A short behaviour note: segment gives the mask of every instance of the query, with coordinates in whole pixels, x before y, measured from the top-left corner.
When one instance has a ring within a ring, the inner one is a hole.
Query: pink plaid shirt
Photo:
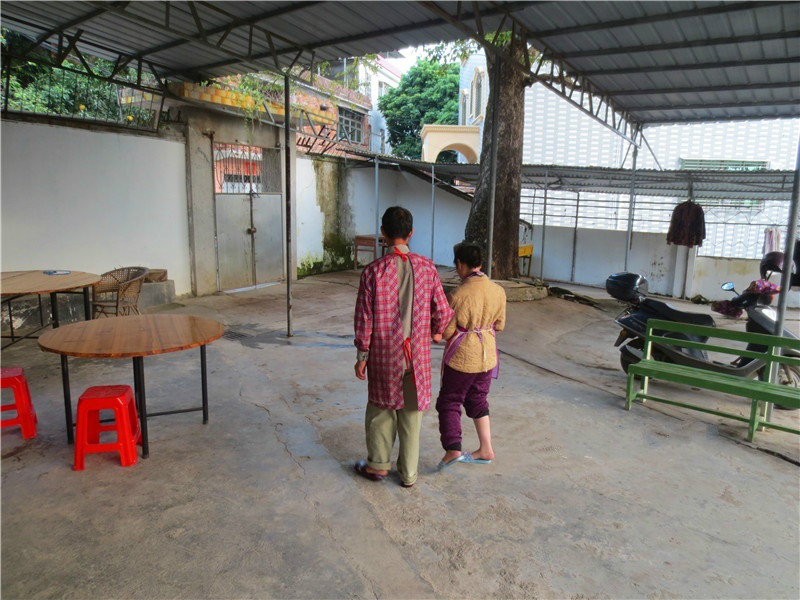
[[[394,253],[371,262],[362,273],[355,311],[355,345],[360,350],[370,352],[367,365],[368,377],[368,401],[382,409],[402,410],[404,404],[402,380],[405,370],[403,329],[398,300],[398,279]],[[418,410],[429,409],[432,395],[431,352],[431,335],[442,334],[454,314],[447,301],[435,266],[431,260],[414,253],[408,253],[408,257],[413,268],[414,280],[414,292],[411,343],[412,364],[418,399]]]

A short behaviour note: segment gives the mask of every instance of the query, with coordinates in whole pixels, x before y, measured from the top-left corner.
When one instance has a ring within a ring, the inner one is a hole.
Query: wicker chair
[[[101,275],[101,281],[93,287],[93,318],[97,318],[101,315],[110,316],[120,316],[133,314],[139,314],[138,301],[142,286],[149,270],[143,267],[125,267],[113,270]]]

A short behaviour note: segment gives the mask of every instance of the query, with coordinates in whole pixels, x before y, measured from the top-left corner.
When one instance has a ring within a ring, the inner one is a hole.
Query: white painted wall
[[[66,127],[4,121],[0,126],[2,137],[2,204],[0,215],[2,223],[2,270],[63,269],[101,273],[117,267],[138,265],[154,268],[166,268],[178,295],[191,293],[186,186],[186,159],[184,143],[132,135],[98,132]]]
[[[410,210],[414,218],[414,234],[410,243],[411,250],[419,254],[430,257],[433,233],[434,248],[433,257],[436,264],[452,265],[452,247],[462,240],[471,203],[445,190],[437,188],[435,194],[435,222],[432,229],[433,218],[430,182],[404,171],[381,169],[379,173],[379,217],[390,206],[400,205]],[[349,169],[347,188],[349,201],[353,210],[356,230],[360,234],[372,234],[375,230],[375,170],[370,168]]]
[[[737,291],[741,292],[749,286],[750,282],[760,277],[759,270],[760,260],[752,259],[735,259],[698,256],[695,261],[691,295],[700,294],[711,300],[730,299],[733,295],[720,289],[720,285],[728,281],[734,282]],[[794,308],[800,307],[800,290],[792,287],[788,299],[788,306]],[[776,273],[770,280],[774,283],[779,284],[780,278]],[[774,303],[777,305],[777,296]]]
[[[603,286],[608,275],[624,270],[625,247],[627,234],[623,231],[586,229],[578,228],[575,246],[575,266],[574,283]],[[634,232],[629,257],[628,271],[640,273],[648,279],[649,290],[654,293],[672,295],[676,272],[683,273],[684,265],[676,265],[677,246],[667,245],[664,234]],[[547,226],[545,237],[544,280],[571,281],[574,228]],[[532,274],[540,277],[542,238],[542,228],[538,226],[534,228],[534,254]],[[682,286],[682,281],[677,283]]]
[[[298,157],[295,163],[296,180],[297,184],[295,200],[296,204],[296,217],[297,221],[296,230],[296,256],[300,264],[307,260],[320,260],[323,254],[323,239],[324,215],[316,200],[316,177],[312,160]]]
[[[688,264],[689,280],[685,286],[687,295],[701,294],[709,299],[716,300],[730,297],[718,287],[725,281],[734,281],[738,289],[744,289],[758,274],[758,260],[697,257],[685,248],[667,244],[663,233],[633,233],[628,270],[643,274],[648,280],[650,291],[657,294],[680,296],[684,289],[684,277]],[[379,216],[388,206],[399,205],[408,208],[414,216],[415,232],[411,242],[412,250],[428,257],[431,253],[431,192],[429,182],[404,171],[381,169],[379,173]],[[577,235],[574,283],[603,286],[608,275],[624,270],[626,231],[578,229]],[[298,158],[296,171],[298,184],[297,207],[298,222],[297,253],[300,259],[322,256],[323,214],[316,202],[316,183],[312,160]],[[452,265],[452,246],[461,241],[471,204],[444,190],[436,189],[435,243],[434,260],[439,265]],[[354,221],[353,234],[372,234],[375,229],[375,170],[371,168],[348,168],[346,190]],[[545,259],[544,272],[546,280],[570,282],[572,273],[573,229],[568,227],[547,227],[545,239]],[[542,227],[536,226],[533,234],[534,254],[531,274],[540,277]],[[793,289],[788,306],[800,307],[800,291]]]
[[[753,280],[759,278],[759,260],[718,258],[695,256],[695,250],[667,244],[663,234],[634,232],[627,270],[641,274],[648,278],[649,292],[665,295],[682,296],[685,287],[686,298],[698,293],[711,300],[729,299],[732,295],[720,289],[720,284],[732,280],[740,292]],[[574,283],[604,287],[607,275],[624,270],[626,231],[578,229],[577,234]],[[571,282],[574,228],[548,226],[545,235],[544,280]],[[534,230],[534,258],[531,272],[535,276],[540,276],[542,228],[537,226]],[[789,298],[789,307],[800,307],[800,290],[792,289]],[[689,280],[684,281],[688,266]]]

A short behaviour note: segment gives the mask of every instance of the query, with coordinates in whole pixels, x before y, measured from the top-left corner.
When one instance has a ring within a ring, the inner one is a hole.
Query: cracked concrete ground
[[[2,352],[3,364],[25,366],[39,419],[38,438],[24,442],[15,428],[2,431],[2,593],[4,598],[363,598],[753,598],[796,598],[800,592],[798,514],[798,437],[778,432],[761,433],[754,448],[744,443],[744,426],[698,413],[662,406],[622,410],[624,381],[612,343],[618,331],[609,312],[555,298],[509,306],[508,331],[501,335],[502,372],[491,393],[496,460],[492,465],[457,465],[440,474],[434,469],[441,455],[435,412],[423,419],[420,483],[406,491],[395,479],[377,484],[355,477],[351,464],[364,455],[363,422],[366,386],[353,377],[352,314],[358,274],[350,272],[306,279],[295,285],[295,339],[284,339],[285,302],[281,285],[244,293],[186,300],[169,310],[215,318],[246,338],[213,342],[208,349],[211,421],[204,427],[197,413],[158,417],[150,420],[151,457],[125,469],[111,456],[89,455],[85,472],[71,472],[72,448],[66,444],[58,358],[25,341]],[[150,410],[176,408],[199,402],[199,352],[195,350],[144,359]],[[70,366],[74,398],[88,385],[132,382],[130,360],[72,360]],[[746,409],[740,400],[702,392],[709,403]],[[475,433],[465,418],[467,448],[475,444]],[[776,413],[778,419],[798,425],[796,413]],[[675,394],[699,393],[669,387]]]

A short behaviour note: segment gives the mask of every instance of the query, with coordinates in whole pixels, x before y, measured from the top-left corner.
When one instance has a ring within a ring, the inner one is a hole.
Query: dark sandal
[[[365,478],[372,481],[383,481],[386,476],[368,472],[367,469],[367,465],[366,461],[362,460],[354,463],[354,469],[356,473]]]

